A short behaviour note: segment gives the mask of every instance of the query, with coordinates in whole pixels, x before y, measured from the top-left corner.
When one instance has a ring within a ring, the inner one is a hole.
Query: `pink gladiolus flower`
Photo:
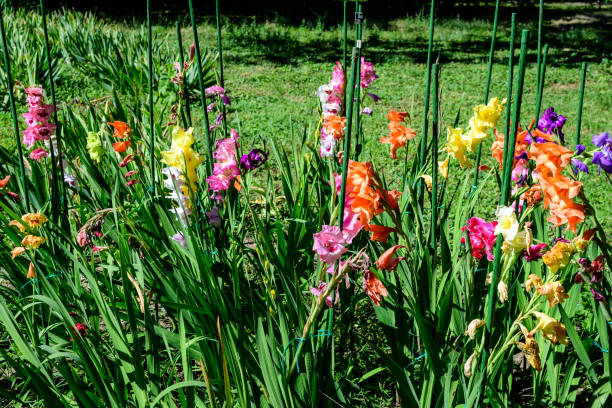
[[[485,222],[482,218],[474,217],[467,221],[466,226],[462,227],[463,232],[467,229],[469,233],[473,256],[478,259],[482,258],[482,256],[486,255],[489,261],[494,261],[494,256],[492,250],[496,243],[497,238],[494,232],[497,221],[493,221],[490,223]],[[465,238],[462,238],[461,242],[465,244]]]
[[[314,241],[313,250],[318,254],[321,261],[330,264],[338,260],[343,253],[347,252],[347,248],[343,245],[346,244],[345,238],[339,227],[335,226],[331,227],[327,225],[323,225],[321,232],[313,234]]]
[[[171,239],[178,243],[180,245],[185,248],[187,247],[186,240],[182,233],[180,232],[178,232],[172,236],[171,235]]]
[[[332,78],[329,84],[333,89],[334,92],[338,95],[343,95],[345,86],[345,78],[343,70],[341,63],[338,60],[335,64],[334,69],[332,74]]]
[[[311,287],[310,286],[310,291],[314,296],[319,297],[326,292],[327,288],[327,284],[325,282],[321,281],[320,281],[318,286],[317,288]],[[333,305],[332,300],[332,296],[328,295],[325,300],[325,302],[328,307],[332,307]]]
[[[42,102],[43,95],[43,91],[42,88],[38,87],[32,87],[24,89],[26,94],[27,94],[26,100],[29,106],[30,107],[39,106]]]
[[[217,227],[221,227],[222,221],[219,215],[219,210],[217,206],[213,206],[211,210],[206,212],[205,213],[208,218],[210,223]]]
[[[210,87],[205,90],[205,93],[210,96],[211,95],[221,95],[225,94],[225,89],[220,86],[216,85]]]
[[[213,155],[217,162],[213,164],[213,174],[206,179],[209,186],[209,190],[213,190],[213,195],[219,203],[219,192],[229,190],[232,180],[240,175],[240,171],[236,159],[236,151],[239,135],[233,128],[230,133],[231,137],[217,141]]]
[[[366,88],[375,81],[378,77],[374,70],[374,64],[371,62],[365,61],[365,57],[361,57],[361,70],[360,75],[361,79],[360,84],[362,88]]]
[[[30,159],[36,160],[40,162],[41,159],[45,157],[48,157],[49,155],[48,151],[47,151],[43,148],[39,148],[34,150],[30,153]]]
[[[325,132],[323,128],[321,130],[321,144],[320,153],[321,157],[333,156],[336,144],[336,141],[333,136],[329,135]]]

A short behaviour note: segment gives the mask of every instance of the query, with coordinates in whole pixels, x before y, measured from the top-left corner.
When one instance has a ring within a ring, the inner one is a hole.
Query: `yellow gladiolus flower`
[[[25,232],[25,226],[20,222],[16,220],[13,220],[8,223],[9,226],[13,226],[17,228],[22,232]]]
[[[533,286],[534,287],[535,287],[537,291],[543,284],[542,280],[539,276],[534,274],[530,274],[526,282],[525,283],[525,288],[526,292],[530,292]]]
[[[554,346],[558,342],[564,345],[568,345],[568,340],[566,336],[566,329],[564,325],[560,322],[553,318],[543,313],[539,312],[533,312],[538,319],[538,323],[536,327],[531,333],[538,331],[536,330],[541,330],[544,337],[553,343]]]
[[[569,297],[565,292],[563,285],[558,280],[553,282],[549,282],[537,288],[537,292],[541,295],[545,295],[547,299],[551,308],[556,304],[562,303],[563,299],[568,299]]]
[[[86,147],[88,151],[90,157],[94,162],[99,163],[101,158],[105,151],[102,145],[101,139],[97,133],[93,132],[87,132]]]
[[[171,167],[175,167],[181,170],[184,181],[188,181],[191,191],[197,191],[198,176],[195,169],[205,160],[190,146],[195,142],[192,134],[193,128],[185,130],[175,125],[172,134],[172,142],[170,150],[161,152],[163,163]]]
[[[479,105],[474,108],[475,115],[474,116],[474,124],[478,130],[483,131],[486,129],[491,129],[495,128],[508,99],[501,101],[496,97],[489,100],[488,105]]]
[[[471,164],[465,154],[466,148],[465,144],[463,142],[461,134],[463,129],[457,128],[447,127],[447,141],[445,149],[449,154],[449,155],[458,160],[461,167],[471,167]]]
[[[47,217],[45,215],[38,213],[28,213],[22,216],[22,220],[32,229],[33,229],[43,224],[48,221]]]
[[[446,179],[448,178],[448,169],[450,157],[448,155],[444,161],[439,161],[438,164],[438,170],[441,176]]]
[[[571,256],[575,249],[574,245],[570,243],[559,241],[555,245],[552,249],[545,253],[542,257],[543,262],[548,266],[552,274],[557,274],[559,270],[565,267],[569,264]]]
[[[40,247],[46,240],[45,238],[39,236],[31,235],[26,235],[23,239],[21,243],[21,245],[29,249],[36,249]]]

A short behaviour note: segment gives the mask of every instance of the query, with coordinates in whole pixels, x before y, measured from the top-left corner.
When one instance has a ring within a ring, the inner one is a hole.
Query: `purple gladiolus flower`
[[[585,150],[586,149],[584,145],[580,144],[576,145],[575,155],[581,155]]]
[[[600,173],[602,168],[608,173],[612,173],[612,149],[608,149],[604,148],[604,151],[599,152],[595,152],[593,155],[592,163],[599,166],[599,171]]]
[[[529,247],[529,251],[524,253],[524,256],[525,260],[530,261],[538,260],[538,259],[542,258],[542,251],[547,245],[543,243],[539,243],[541,244],[534,245]]]
[[[592,143],[596,146],[601,148],[608,147],[612,148],[612,138],[609,132],[602,132],[601,134],[597,135],[593,135],[592,139]]]
[[[560,237],[558,238],[556,238],[551,245],[551,247],[554,247],[555,244],[559,242],[570,243],[570,241],[564,238]]]
[[[185,248],[187,247],[186,240],[182,233],[180,232],[178,232],[172,236],[171,237],[172,239],[180,245]]]
[[[572,157],[571,162],[573,166],[574,172],[576,175],[580,171],[584,172],[588,174],[589,172],[586,164],[580,160]]]
[[[372,109],[368,107],[365,107],[361,112],[362,114],[366,114],[371,116],[373,113]]]
[[[605,300],[603,295],[600,293],[596,291],[592,288],[591,287],[591,292],[595,300],[601,302]]]
[[[371,93],[367,93],[367,95],[371,97],[374,102],[374,103],[379,102],[377,101],[381,99],[378,95]]]
[[[241,156],[240,163],[241,167],[246,170],[253,170],[259,167],[264,164],[268,157],[269,152],[265,152],[259,149],[251,149],[250,153]]]
[[[555,112],[553,107],[549,107],[549,108],[545,110],[542,116],[538,122],[538,128],[549,133],[558,135],[562,143],[564,143],[564,135],[562,131],[563,126],[566,121],[565,117]]]

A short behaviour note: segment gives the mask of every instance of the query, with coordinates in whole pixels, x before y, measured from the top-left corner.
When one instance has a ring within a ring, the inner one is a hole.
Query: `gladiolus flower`
[[[241,167],[247,170],[253,170],[259,167],[265,163],[268,157],[269,152],[265,152],[259,149],[251,149],[249,153],[244,155],[240,159],[240,163]]]
[[[113,147],[114,151],[121,153],[124,153],[130,146],[130,141],[128,140],[124,141],[118,142],[113,143]]]
[[[94,162],[99,163],[104,152],[104,148],[102,146],[102,142],[98,134],[94,132],[87,132],[86,146],[87,150],[90,157]]]
[[[34,150],[30,153],[30,159],[36,160],[40,162],[41,159],[49,156],[49,152],[45,149],[43,148],[39,148]]]
[[[557,342],[564,345],[568,345],[568,340],[566,336],[566,329],[564,325],[555,319],[543,313],[535,311],[537,312],[533,312],[538,319],[538,323],[536,327],[531,333],[538,331],[536,330],[541,330],[544,337],[550,341],[554,346]]]
[[[468,378],[472,377],[473,374],[472,367],[476,357],[477,357],[477,353],[475,350],[469,357],[467,361],[465,362],[464,367],[464,375],[467,379]]]
[[[475,338],[476,332],[480,327],[484,326],[486,322],[484,320],[478,319],[473,319],[469,324],[465,332],[465,336],[466,334],[470,339],[474,340]]]
[[[28,279],[36,279],[36,274],[34,268],[34,266],[32,262],[30,262],[30,263],[26,277]]]
[[[538,294],[546,296],[547,299],[551,308],[556,304],[562,303],[563,299],[568,299],[569,297],[565,292],[563,285],[558,281],[545,283],[536,288],[538,293]]]
[[[25,248],[20,246],[21,247],[16,247],[11,251],[12,257],[12,259],[14,259],[21,254],[26,250]]]
[[[542,130],[550,134],[556,134],[559,138],[562,144],[564,141],[564,135],[562,131],[563,126],[566,121],[565,117],[555,112],[553,107],[549,107],[549,108],[545,110],[538,122],[538,127]]]
[[[539,259],[543,256],[542,251],[547,245],[543,243],[540,243],[540,244],[529,246],[527,251],[525,252],[524,256],[525,260],[529,261],[533,261]]]
[[[324,281],[320,281],[318,286],[317,288],[311,287],[310,286],[310,291],[316,298],[317,296],[317,301],[327,290],[327,285]],[[331,294],[325,298],[325,302],[328,307],[332,307],[333,303]]]
[[[20,222],[16,220],[13,220],[8,223],[9,227],[10,226],[16,227],[18,229],[22,232],[25,232],[25,226]]]
[[[344,138],[345,134],[346,122],[346,118],[337,115],[333,115],[329,114],[324,118],[323,127],[327,135],[331,136],[336,140]]]
[[[9,175],[0,180],[0,188],[5,188],[9,181],[11,177],[10,175]]]
[[[575,249],[574,245],[570,243],[560,241],[555,244],[552,249],[545,253],[542,257],[543,262],[549,267],[551,273],[556,274],[558,273],[559,269],[562,269],[568,265],[570,261],[570,258],[573,253]]]
[[[525,283],[525,288],[526,292],[530,292],[532,288],[535,288],[537,291],[543,284],[542,280],[538,275],[532,274],[530,274],[526,282]]]
[[[497,235],[501,234],[504,238],[505,241],[513,241],[518,233],[520,225],[516,217],[516,213],[514,211],[511,207],[499,207],[496,212],[496,216],[498,217],[497,224],[495,227],[494,234]]]
[[[180,232],[178,232],[171,236],[172,241],[173,240],[180,245],[185,248],[187,247],[186,240],[182,233]]]
[[[383,270],[390,271],[394,271],[397,267],[400,261],[407,259],[404,257],[392,258],[397,250],[404,247],[403,245],[395,245],[384,252],[379,258],[376,263],[378,269]]]
[[[445,179],[449,178],[448,177],[448,168],[450,157],[448,155],[444,161],[439,161],[438,164],[438,168],[439,174]]]
[[[119,165],[119,167],[124,167],[128,164],[134,160],[134,154],[128,154]]]
[[[499,301],[503,304],[508,298],[508,287],[505,282],[504,282],[500,280],[497,287]]]
[[[524,325],[518,323],[521,330],[525,338],[525,343],[515,342],[515,343],[523,352],[527,360],[532,367],[537,371],[542,371],[542,366],[540,356],[539,347],[537,343],[532,334],[528,332]]]
[[[365,61],[365,57],[361,57],[360,84],[361,88],[366,88],[374,82],[378,77],[374,70],[374,64],[371,62]]]
[[[21,243],[21,245],[29,249],[36,249],[40,247],[46,240],[45,238],[39,236],[31,235],[26,235],[23,239]]]
[[[217,227],[221,227],[222,221],[219,215],[219,211],[217,206],[213,206],[211,210],[206,212],[205,213],[205,214],[208,218],[210,223]]]
[[[38,213],[27,213],[21,217],[24,222],[32,229],[33,229],[40,226],[49,220],[47,218],[44,214]]]
[[[368,270],[364,272],[363,279],[363,289],[368,296],[376,306],[380,306],[381,300],[382,302],[382,297],[386,297],[388,293],[387,289],[377,276],[372,272]]]
[[[380,225],[369,224],[364,227],[365,230],[372,232],[371,241],[379,241],[386,245],[387,240],[390,234],[396,230],[393,228]]]
[[[497,220],[490,223],[485,222],[482,218],[474,217],[467,221],[466,225],[462,227],[462,231],[468,230],[469,234],[470,242],[472,249],[472,253],[475,258],[480,259],[485,255],[489,261],[493,261],[494,259],[493,249],[496,243],[497,237],[494,232],[497,224]],[[464,237],[461,240],[462,243],[466,242]]]
[[[127,123],[120,121],[115,121],[106,123],[114,128],[114,137],[121,139],[130,138],[131,134],[131,129],[127,124]]]
[[[461,136],[462,130],[463,129],[457,128],[447,127],[447,142],[445,148],[449,155],[456,159],[459,163],[461,167],[471,167],[471,164],[466,155],[466,147]]]
[[[335,226],[331,227],[323,224],[321,232],[313,234],[314,241],[313,250],[318,254],[321,261],[330,264],[341,258],[339,257],[348,250],[345,246],[346,240],[339,227]]]

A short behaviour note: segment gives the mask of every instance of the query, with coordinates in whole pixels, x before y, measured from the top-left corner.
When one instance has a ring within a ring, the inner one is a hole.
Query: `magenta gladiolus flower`
[[[472,251],[474,257],[479,259],[486,255],[487,259],[490,261],[494,261],[493,248],[496,243],[497,238],[494,232],[498,221],[493,221],[489,224],[482,219],[477,217],[473,217],[467,221],[466,226],[462,227],[463,232],[468,229]],[[462,238],[461,242],[465,243],[465,238]]]
[[[236,150],[238,143],[239,135],[233,128],[230,132],[231,137],[217,141],[213,155],[217,162],[213,164],[213,174],[206,179],[209,186],[209,190],[212,190],[214,198],[219,202],[221,197],[219,192],[228,190],[231,185],[231,181],[241,174],[236,159]]]
[[[205,90],[205,93],[210,96],[212,95],[216,95],[225,94],[225,90],[223,87],[216,85],[210,87]]]
[[[311,287],[310,286],[310,291],[314,296],[319,297],[327,291],[327,285],[324,281],[320,281],[318,286],[317,288]],[[332,307],[333,305],[332,298],[331,294],[326,297],[325,302],[328,307]]]
[[[336,261],[343,253],[347,252],[347,248],[345,247],[346,241],[344,236],[339,227],[335,226],[332,227],[324,224],[321,232],[313,234],[314,241],[313,250],[318,254],[321,261],[330,264]]]
[[[40,162],[41,159],[49,156],[49,155],[48,151],[43,148],[39,148],[34,150],[30,153],[30,159],[32,159],[36,160]]]
[[[375,81],[378,77],[374,70],[374,64],[371,62],[365,61],[365,57],[361,57],[361,68],[360,77],[361,79],[360,84],[362,88],[366,88]]]
[[[249,153],[242,156],[241,155],[240,164],[243,169],[249,170],[253,170],[259,167],[265,163],[268,157],[269,152],[265,152],[260,149],[252,148]]]
[[[329,84],[337,95],[343,95],[345,87],[345,78],[342,66],[338,60],[335,64],[334,69],[332,73],[332,78]]]
[[[543,256],[542,251],[547,245],[543,243],[539,243],[541,244],[534,245],[529,247],[529,251],[524,252],[524,256],[525,260],[530,261],[538,260]]]

